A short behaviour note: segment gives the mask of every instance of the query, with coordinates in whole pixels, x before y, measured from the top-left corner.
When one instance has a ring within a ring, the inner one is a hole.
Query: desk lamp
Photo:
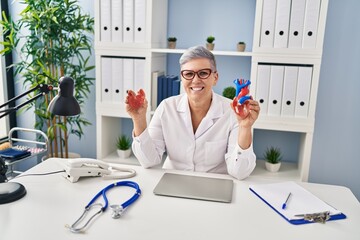
[[[49,104],[48,109],[49,112],[55,115],[64,116],[74,116],[80,114],[80,107],[73,94],[74,90],[74,80],[69,77],[62,77],[59,81],[59,89],[58,93]],[[26,189],[22,184],[14,182],[2,182],[0,185],[0,204],[3,204],[15,201],[21,198],[26,195]],[[40,93],[32,98],[14,107],[8,108],[4,110],[0,110],[0,113],[4,113],[0,117],[1,118],[23,107],[42,96],[48,93],[54,89],[52,85],[40,84],[39,85],[19,95],[0,106],[0,109],[7,105],[24,96],[38,89],[40,90]],[[7,167],[0,157],[0,177],[4,178],[4,181],[6,181],[6,173]]]

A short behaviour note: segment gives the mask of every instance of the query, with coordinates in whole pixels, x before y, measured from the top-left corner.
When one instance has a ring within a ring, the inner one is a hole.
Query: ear
[[[218,72],[214,72],[216,73],[212,73],[214,74],[214,78],[213,85],[214,87],[217,83],[219,78]]]

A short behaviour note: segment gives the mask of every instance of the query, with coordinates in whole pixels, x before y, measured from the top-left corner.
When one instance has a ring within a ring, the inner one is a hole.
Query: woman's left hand
[[[249,112],[247,116],[243,118],[241,117],[237,114],[236,115],[240,126],[244,128],[248,128],[252,127],[252,126],[257,119],[259,115],[260,109],[259,103],[255,100],[249,99],[251,100],[247,100],[244,104],[248,105],[246,107],[248,111]],[[233,105],[234,104],[230,104],[235,113],[236,113],[235,109]]]

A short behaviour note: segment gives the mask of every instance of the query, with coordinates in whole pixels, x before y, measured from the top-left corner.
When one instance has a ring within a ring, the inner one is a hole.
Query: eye
[[[199,77],[202,78],[206,78],[210,75],[210,71],[208,70],[200,70],[198,73]]]
[[[195,73],[191,71],[185,71],[187,72],[183,72],[183,77],[189,79],[193,78]]]

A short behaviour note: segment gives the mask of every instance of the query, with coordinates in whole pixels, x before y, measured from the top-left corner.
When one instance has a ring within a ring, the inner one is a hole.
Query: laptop
[[[208,177],[194,176],[170,173],[164,173],[164,174],[152,192],[156,195],[175,197],[211,201],[229,203],[232,201],[233,185],[233,180],[227,179],[212,178]]]

